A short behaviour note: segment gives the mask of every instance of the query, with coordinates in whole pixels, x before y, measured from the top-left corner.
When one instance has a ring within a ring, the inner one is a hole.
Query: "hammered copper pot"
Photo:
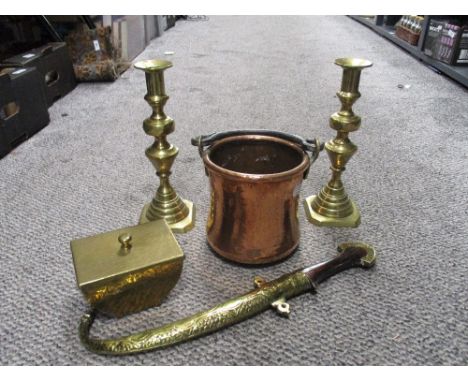
[[[314,140],[315,146],[299,137],[283,133],[266,131],[254,134],[243,131],[222,133],[196,138],[191,142],[198,145],[211,184],[211,204],[207,224],[207,240],[211,248],[221,256],[236,262],[246,264],[261,264],[274,262],[289,256],[297,248],[299,241],[298,203],[301,185],[308,172],[311,162],[306,152],[307,148],[314,152],[314,161],[319,152],[318,145]],[[207,150],[203,151],[203,146],[210,146]]]

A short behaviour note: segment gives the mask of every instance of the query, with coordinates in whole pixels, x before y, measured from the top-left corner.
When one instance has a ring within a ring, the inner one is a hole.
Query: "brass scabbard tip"
[[[90,327],[91,327],[95,319],[96,313],[94,310],[92,310],[82,316],[80,321],[79,330],[79,334],[80,338],[82,341],[89,336]]]

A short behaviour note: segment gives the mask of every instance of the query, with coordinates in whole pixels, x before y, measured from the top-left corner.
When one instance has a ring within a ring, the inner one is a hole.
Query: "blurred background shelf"
[[[425,54],[423,50],[425,41],[429,27],[431,19],[439,16],[424,16],[422,31],[417,46],[412,45],[397,37],[395,33],[395,24],[401,16],[394,15],[390,16],[376,15],[378,16],[356,16],[350,15],[349,17],[363,25],[368,27],[381,36],[389,40],[412,55],[419,60],[422,61],[436,71],[442,73],[468,88],[468,66],[455,65],[451,65],[435,59]]]

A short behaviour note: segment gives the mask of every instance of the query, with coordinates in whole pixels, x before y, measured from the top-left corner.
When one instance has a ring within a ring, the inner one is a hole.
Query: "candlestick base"
[[[351,213],[348,215],[343,217],[331,216],[326,216],[321,214],[313,209],[313,205],[317,203],[317,195],[313,195],[306,198],[303,203],[306,215],[308,221],[315,225],[319,226],[336,227],[346,227],[355,228],[359,226],[361,220],[359,210],[357,206],[354,202],[349,199],[347,205],[346,209],[351,210]]]
[[[185,233],[189,231],[194,228],[195,224],[195,207],[191,201],[185,200],[183,199],[184,204],[186,205],[189,211],[188,215],[183,219],[174,223],[168,223],[168,225],[174,233]],[[147,203],[144,207],[140,215],[139,224],[143,224],[150,221],[147,216],[147,212],[149,207],[150,207],[151,203]]]

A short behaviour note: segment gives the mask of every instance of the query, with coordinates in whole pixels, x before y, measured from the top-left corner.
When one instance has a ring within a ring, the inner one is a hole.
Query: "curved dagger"
[[[343,243],[338,247],[339,255],[334,258],[304,269],[296,271],[269,282],[257,276],[254,281],[256,289],[245,294],[221,303],[210,309],[160,327],[147,330],[131,335],[114,339],[98,339],[90,336],[90,330],[95,317],[95,312],[88,313],[83,316],[80,323],[79,332],[81,341],[87,349],[98,354],[121,355],[149,351],[173,345],[205,335],[242,321],[266,310],[271,307],[275,308],[280,315],[289,316],[289,307],[286,300],[308,291],[315,290],[318,284],[335,274],[353,267],[371,268],[374,264],[376,257],[374,248],[366,244],[357,242],[358,243]]]

